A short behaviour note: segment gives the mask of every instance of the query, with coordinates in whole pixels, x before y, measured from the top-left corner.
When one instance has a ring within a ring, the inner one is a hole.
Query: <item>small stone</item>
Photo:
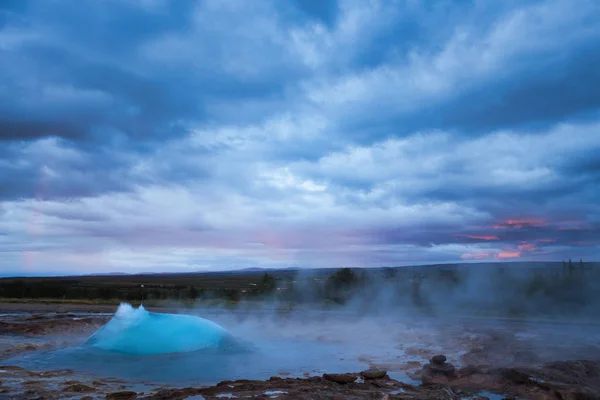
[[[106,395],[106,400],[133,400],[137,398],[137,393],[132,391],[122,391],[120,392],[116,392],[110,393]]]
[[[346,384],[354,382],[357,378],[356,375],[350,374],[324,374],[323,377],[326,380],[340,384]]]
[[[530,376],[526,373],[520,370],[508,368],[501,370],[501,375],[504,379],[509,381],[514,384],[521,385],[526,383],[530,380]]]
[[[435,355],[430,359],[430,363],[440,365],[445,363],[447,359],[445,355]]]
[[[387,374],[387,370],[377,369],[367,369],[369,370],[362,371],[360,374],[363,378],[368,380],[373,379],[380,379],[384,378]]]

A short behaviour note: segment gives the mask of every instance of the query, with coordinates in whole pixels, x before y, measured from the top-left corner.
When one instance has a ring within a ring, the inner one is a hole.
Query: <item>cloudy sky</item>
[[[454,0],[419,1],[413,0],[196,0],[2,0],[0,10],[0,275],[25,274],[210,270],[252,267],[376,266],[469,261],[600,259],[600,2],[593,0],[520,1]]]

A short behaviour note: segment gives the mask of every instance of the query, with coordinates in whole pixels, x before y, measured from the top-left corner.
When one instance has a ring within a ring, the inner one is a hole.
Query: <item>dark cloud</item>
[[[486,135],[490,130],[511,129],[526,132],[543,132],[559,122],[583,119],[591,113],[594,119],[600,104],[600,91],[590,89],[600,87],[600,73],[595,66],[600,62],[600,53],[594,39],[593,43],[585,43],[580,47],[567,49],[553,60],[540,64],[533,63],[524,69],[507,76],[503,74],[494,79],[467,89],[460,88],[445,101],[427,103],[413,111],[396,115],[386,113],[376,114],[351,123],[347,128],[353,133],[353,138],[363,143],[370,143],[384,138],[409,136],[416,131],[436,129],[451,130],[458,135]],[[465,82],[465,86],[471,86],[469,82]]]
[[[338,12],[338,1],[336,0],[329,1],[311,0],[293,0],[293,3],[297,8],[311,17],[317,19],[330,27],[335,25]]]
[[[574,118],[581,114],[597,109],[600,105],[600,93],[589,88],[600,87],[600,71],[595,66],[600,60],[600,49],[590,43],[580,48],[570,49],[560,55],[556,61],[549,64],[528,66],[527,70],[509,78],[494,82],[493,86],[479,87],[448,105],[446,110],[442,110],[438,127],[452,127],[462,131],[486,132],[490,129],[516,127],[523,129],[539,127],[545,129],[559,121]]]
[[[43,214],[59,218],[63,220],[69,220],[91,222],[101,222],[108,221],[108,218],[106,216],[96,212],[84,212],[80,210],[75,211],[73,210],[68,210],[61,209],[57,210],[46,210],[42,212]]]
[[[230,98],[240,101],[273,95],[282,91],[281,84],[271,74],[249,79],[212,67],[211,53],[206,54],[209,58],[190,59],[190,64],[171,67],[159,61],[146,60],[139,54],[143,46],[166,35],[185,34],[190,28],[190,20],[195,2],[187,1],[166,4],[166,8],[144,9],[141,3],[133,4],[116,0],[103,3],[84,1],[74,5],[64,1],[32,2],[7,18],[9,27],[4,30],[10,48],[4,53],[10,81],[0,82],[4,89],[0,98],[5,106],[0,111],[0,139],[28,139],[53,135],[78,140],[109,136],[115,132],[134,139],[162,140],[187,133],[177,121],[208,121],[206,106],[213,101]],[[198,36],[198,43],[207,47],[210,39]],[[218,52],[220,45],[216,42],[209,51]],[[235,46],[235,43],[224,43],[223,46]],[[41,36],[31,38],[27,34]]]
[[[567,158],[563,160],[562,167],[566,176],[574,177],[578,179],[585,179],[589,181],[589,183],[598,185],[600,182],[600,148],[596,147],[592,147],[578,154],[578,156],[574,158]]]
[[[0,140],[26,140],[53,135],[71,138],[77,137],[80,133],[79,127],[68,124],[64,121],[42,121],[38,122],[32,121],[3,119],[0,115]]]
[[[3,157],[2,170],[0,177],[0,199],[6,200],[34,198],[38,200],[73,199],[129,190],[134,183],[130,178],[128,161],[121,159],[118,154],[107,153],[98,148],[92,153],[85,152],[69,145],[63,139],[49,138],[37,142],[25,144],[13,145],[0,153]]]

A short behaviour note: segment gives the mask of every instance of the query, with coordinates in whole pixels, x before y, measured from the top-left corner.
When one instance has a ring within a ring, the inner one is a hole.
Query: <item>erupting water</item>
[[[113,318],[90,338],[85,344],[106,350],[129,354],[157,354],[187,352],[208,349],[215,349],[231,342],[231,335],[223,328],[214,322],[197,316],[170,314],[163,314],[148,312],[142,305],[137,309],[128,304],[121,304]]]

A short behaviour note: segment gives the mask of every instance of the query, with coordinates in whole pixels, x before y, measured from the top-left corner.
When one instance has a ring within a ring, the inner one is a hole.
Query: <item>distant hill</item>
[[[182,280],[186,277],[204,277],[208,278],[222,276],[241,276],[246,275],[250,277],[264,274],[265,272],[271,275],[289,275],[297,272],[312,275],[324,275],[329,274],[339,269],[339,267],[311,268],[289,267],[273,268],[249,267],[240,269],[224,270],[198,271],[176,272],[148,272],[132,273],[120,272],[98,273],[82,275],[51,275],[33,274],[25,276],[19,273],[12,274],[8,273],[0,273],[0,279],[43,278],[79,278],[101,279],[113,277],[129,280],[138,280],[145,277],[155,280],[171,277]],[[461,263],[427,264],[403,266],[363,267],[357,267],[351,269],[364,270],[377,274],[386,271],[395,270],[407,272],[419,272],[445,270],[451,270],[468,271],[500,268],[511,271],[523,271],[550,268],[558,268],[562,267],[562,261],[532,262],[514,261],[516,262],[483,262]],[[586,268],[595,268],[600,267],[600,262],[585,262]],[[574,260],[573,264],[578,267],[579,261]]]
[[[249,268],[238,269],[236,270],[222,271],[225,272],[259,272],[278,271],[291,271],[300,270],[303,268],[296,267],[274,268],[249,267]]]
[[[109,272],[105,273],[101,273],[87,274],[82,276],[91,276],[89,277],[98,276],[116,276],[131,275],[130,273],[122,272]]]

